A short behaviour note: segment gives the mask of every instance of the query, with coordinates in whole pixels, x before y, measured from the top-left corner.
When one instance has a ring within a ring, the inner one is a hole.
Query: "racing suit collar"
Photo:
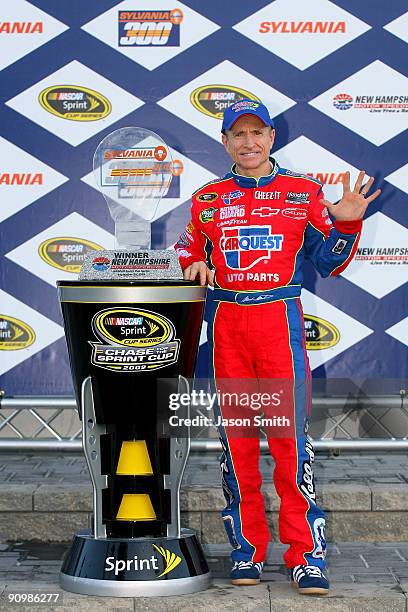
[[[241,175],[236,172],[236,163],[231,168],[230,175],[239,186],[245,188],[263,187],[271,183],[275,178],[279,170],[279,165],[273,157],[269,158],[272,166],[271,173],[265,176],[261,176],[260,178],[250,177]]]

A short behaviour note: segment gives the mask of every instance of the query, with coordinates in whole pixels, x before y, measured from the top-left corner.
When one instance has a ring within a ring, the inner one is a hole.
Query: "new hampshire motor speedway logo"
[[[158,9],[156,10],[125,10],[119,11],[118,16],[119,36],[118,43],[119,47],[139,46],[144,47],[180,47],[180,26],[184,17],[183,12],[179,9],[168,10]]]
[[[408,112],[408,96],[404,95],[375,95],[371,94],[350,96],[352,95],[345,93],[340,93],[333,97],[333,106],[338,110],[360,109],[367,110],[370,112]]]
[[[232,269],[239,269],[244,270],[249,269],[262,260],[267,260],[271,258],[272,251],[282,251],[283,234],[272,234],[272,226],[252,226],[228,228],[223,228],[223,235],[220,241],[220,247],[224,255],[227,266]]]

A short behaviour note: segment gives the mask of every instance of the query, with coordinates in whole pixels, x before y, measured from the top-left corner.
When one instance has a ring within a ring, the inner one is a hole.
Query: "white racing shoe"
[[[310,565],[297,565],[291,569],[291,576],[292,584],[296,589],[297,587],[300,594],[311,595],[326,595],[329,591],[329,582],[319,567]]]

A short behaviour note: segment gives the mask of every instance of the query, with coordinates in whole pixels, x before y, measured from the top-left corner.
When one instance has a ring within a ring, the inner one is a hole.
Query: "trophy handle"
[[[102,521],[102,490],[108,487],[107,475],[102,475],[101,462],[101,436],[106,434],[106,427],[96,421],[92,383],[90,376],[83,380],[81,397],[82,411],[82,440],[84,452],[93,487],[93,529],[95,538],[106,538],[106,527]]]
[[[172,522],[167,526],[167,537],[180,537],[181,530],[180,523],[180,487],[190,449],[190,430],[189,426],[185,436],[179,438],[175,437],[171,438],[170,445],[170,474],[164,476],[164,485],[165,489],[170,489],[171,493],[171,518]],[[188,380],[179,374],[178,387],[178,393],[190,393],[190,386]],[[185,408],[185,414],[180,416],[184,418],[190,418],[190,407],[188,404]]]

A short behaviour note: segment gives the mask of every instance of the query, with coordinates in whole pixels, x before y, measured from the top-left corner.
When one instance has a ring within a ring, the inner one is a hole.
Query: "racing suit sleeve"
[[[323,193],[321,189],[311,203],[304,241],[306,259],[310,260],[322,277],[335,276],[341,273],[352,260],[359,241],[362,227],[362,220],[346,221],[334,221],[334,226],[329,216],[327,208],[322,202]]]
[[[180,236],[174,247],[178,255],[180,264],[183,271],[193,263],[201,261],[206,263],[207,255],[205,248],[206,242],[206,238],[202,233],[198,227],[198,220],[194,204],[194,202],[191,208],[191,220],[186,227],[185,231]]]

